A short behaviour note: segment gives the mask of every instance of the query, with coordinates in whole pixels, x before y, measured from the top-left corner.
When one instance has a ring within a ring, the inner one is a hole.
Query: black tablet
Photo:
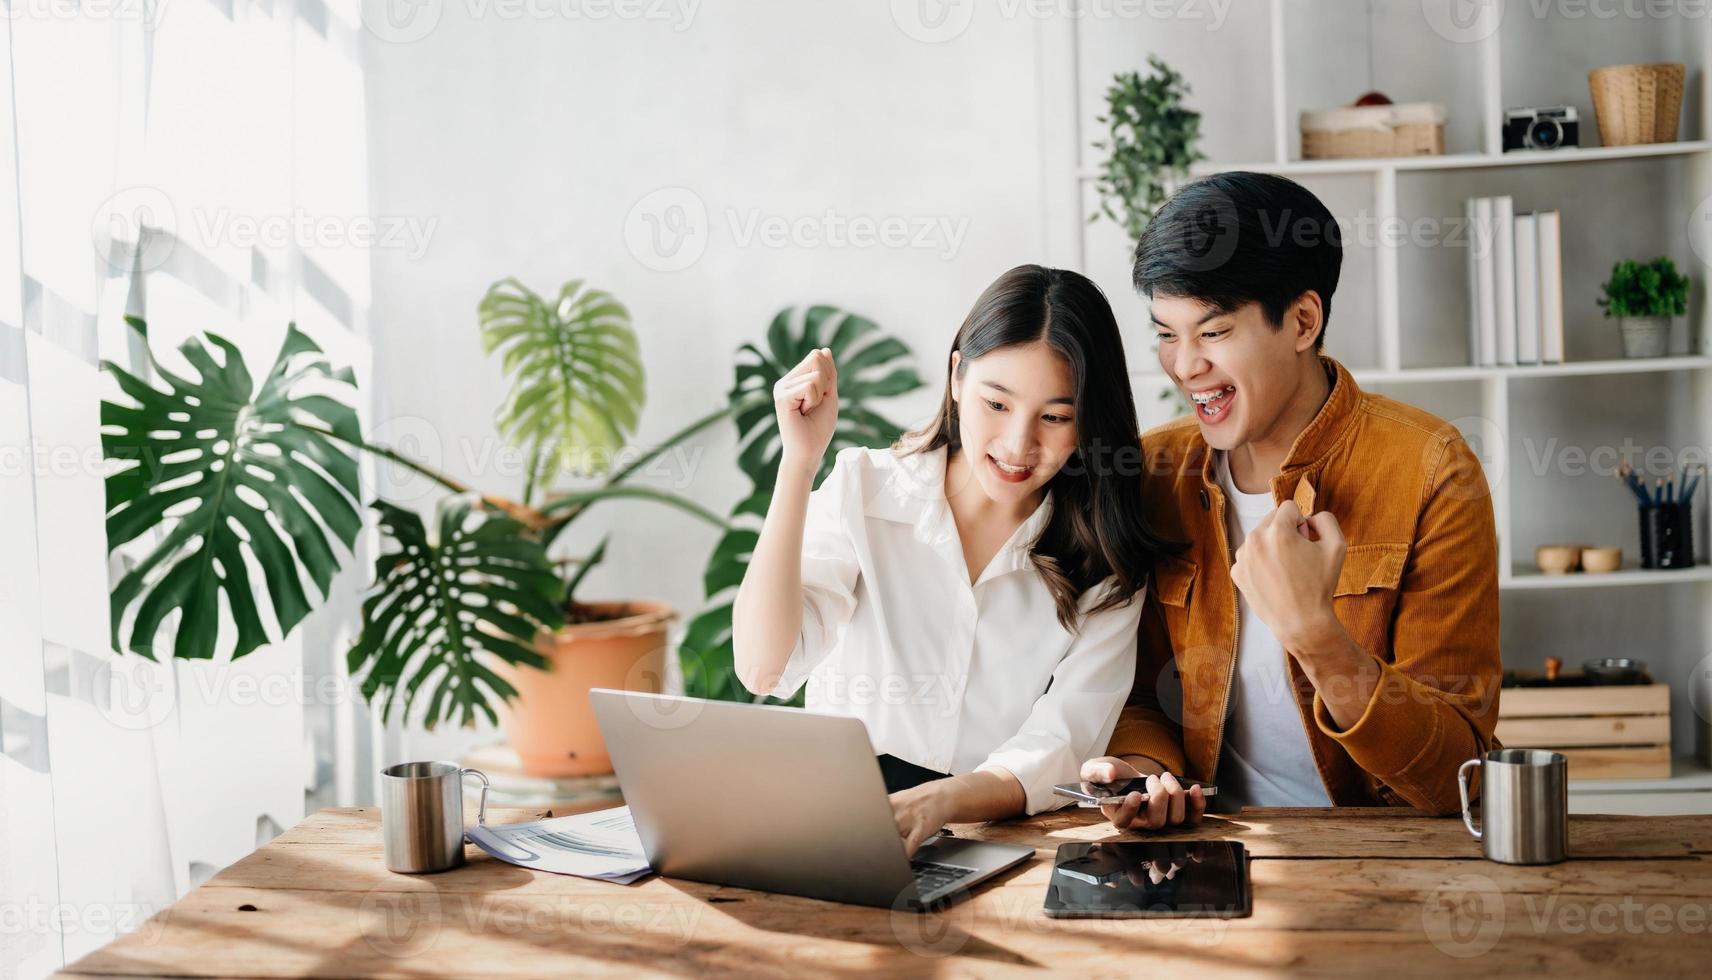
[[[1045,913],[1053,917],[1202,917],[1235,918],[1251,915],[1245,847],[1239,842],[1230,841],[1117,841],[1097,843],[1065,843],[1058,848],[1045,899]]]

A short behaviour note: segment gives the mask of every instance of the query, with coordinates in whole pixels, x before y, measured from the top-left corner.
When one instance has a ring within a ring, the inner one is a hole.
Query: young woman
[[[1007,271],[980,296],[951,345],[945,393],[936,418],[889,450],[845,449],[819,490],[810,486],[838,420],[837,371],[829,350],[815,350],[774,388],[784,454],[769,512],[734,607],[736,671],[749,691],[784,698],[807,682],[807,708],[861,718],[876,746],[902,837],[910,854],[948,822],[984,821],[1053,807],[1052,784],[1077,780],[1079,761],[1102,754],[1132,685],[1142,588],[1163,544],[1148,531],[1140,511],[1139,435],[1122,345],[1112,312],[1099,288],[1080,274],[1028,265]]]

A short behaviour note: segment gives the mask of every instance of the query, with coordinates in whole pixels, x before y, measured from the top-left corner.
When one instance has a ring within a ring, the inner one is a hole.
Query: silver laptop
[[[979,883],[1034,856],[1033,848],[940,836],[929,841],[912,857],[906,856],[873,748],[862,721],[787,708],[598,689],[589,697],[650,865],[665,876],[871,906],[921,911],[957,900]]]

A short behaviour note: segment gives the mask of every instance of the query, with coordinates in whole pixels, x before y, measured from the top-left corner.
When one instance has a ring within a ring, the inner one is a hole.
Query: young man
[[[1162,368],[1194,406],[1194,413],[1143,435],[1145,511],[1160,535],[1189,543],[1186,551],[1157,567],[1142,615],[1136,684],[1105,756],[1083,765],[1083,778],[1102,782],[1147,775],[1150,801],[1135,793],[1105,813],[1120,830],[1197,821],[1207,805],[1198,790],[1184,790],[1176,775],[1218,783],[1216,806],[1411,805],[1434,815],[1458,811],[1457,767],[1492,746],[1500,668],[1496,537],[1488,486],[1476,457],[1453,426],[1421,410],[1359,390],[1347,369],[1321,352],[1343,252],[1334,218],[1312,193],[1286,178],[1237,171],[1188,184],[1158,211],[1135,252],[1134,285],[1150,299]]]

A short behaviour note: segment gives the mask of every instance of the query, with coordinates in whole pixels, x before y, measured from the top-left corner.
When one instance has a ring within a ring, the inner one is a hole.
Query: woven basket
[[[1357,107],[1301,113],[1300,124],[1303,159],[1337,159],[1437,155],[1445,153],[1445,120],[1442,106],[1425,102],[1405,105]]]
[[[1678,63],[1609,66],[1589,72],[1589,85],[1602,145],[1613,146],[1674,142],[1677,138],[1686,66]]]

